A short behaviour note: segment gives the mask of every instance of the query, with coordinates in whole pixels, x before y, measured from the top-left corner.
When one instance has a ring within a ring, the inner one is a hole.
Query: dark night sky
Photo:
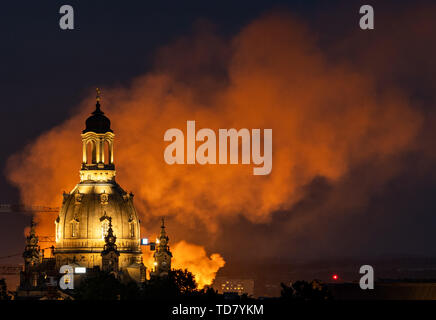
[[[251,20],[272,9],[287,9],[305,21],[319,37],[319,45],[334,60],[346,55],[351,61],[369,40],[367,34],[356,40],[356,46],[346,46],[347,41],[356,32],[360,2],[352,1],[142,1],[106,1],[10,1],[2,3],[0,14],[0,111],[1,127],[0,169],[4,167],[9,156],[20,150],[37,136],[70,117],[77,105],[95,87],[113,87],[127,85],[133,78],[150,70],[156,49],[191,31],[193,24],[200,19],[210,21],[223,36],[232,35]],[[345,256],[422,255],[436,255],[434,229],[436,225],[434,193],[436,188],[434,157],[425,151],[431,144],[433,134],[430,121],[422,134],[422,145],[399,160],[409,169],[404,170],[375,193],[352,216],[342,215],[331,220],[326,233],[313,244],[303,237],[299,239],[309,254],[294,253],[308,258]],[[429,61],[434,46],[422,53],[410,49],[397,54],[404,55],[404,73],[400,63],[394,61],[400,70],[382,76],[379,85],[395,83],[397,88],[406,88],[418,107],[432,119],[434,101],[433,66],[420,61]],[[265,247],[265,240],[271,237],[273,246],[282,246],[281,257],[288,257],[286,250],[288,240],[273,238],[274,230],[280,230],[288,217],[306,208],[314,209],[313,203],[331,193],[336,193],[347,188],[347,183],[333,190],[320,179],[307,187],[312,190],[309,197],[297,205],[292,212],[276,213],[272,222],[267,225],[254,225],[242,219],[223,225],[223,232],[234,235],[233,241],[214,246],[231,256],[234,242],[244,243],[245,231],[260,236],[250,241],[260,247]],[[28,218],[22,215],[2,214],[0,218],[0,256],[22,251],[23,230]],[[383,32],[384,16],[387,22],[398,11],[405,12],[413,1],[383,1],[376,4],[376,31],[382,42],[391,36]],[[64,32],[58,28],[59,6],[68,3],[74,7],[76,30]],[[7,182],[3,168],[0,173],[0,203],[18,203],[19,192]],[[364,181],[371,168],[363,166],[350,171],[351,181]],[[378,68],[371,58],[362,60],[362,68]],[[340,45],[330,46],[331,41],[344,44],[343,52]],[[51,183],[42,179],[34,184]],[[423,43],[435,40],[423,38]]]

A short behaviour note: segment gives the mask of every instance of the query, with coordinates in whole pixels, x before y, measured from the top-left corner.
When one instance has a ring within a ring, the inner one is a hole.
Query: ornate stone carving
[[[108,218],[106,211],[104,211],[103,216],[100,217],[100,220],[101,222],[105,220],[109,220],[109,216]]]
[[[100,203],[103,205],[107,205],[108,203],[108,198],[109,200],[108,194],[104,193],[102,194],[100,194]]]
[[[75,194],[75,204],[77,205],[81,204],[83,198],[83,194],[82,194],[79,192]]]

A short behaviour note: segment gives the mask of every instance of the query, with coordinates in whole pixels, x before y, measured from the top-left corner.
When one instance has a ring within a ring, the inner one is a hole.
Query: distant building
[[[53,254],[51,258],[44,258],[44,254],[39,245],[39,240],[35,233],[35,224],[32,217],[30,232],[26,239],[26,245],[23,253],[24,263],[25,261],[24,268],[20,273],[20,284],[16,293],[16,299],[40,299],[48,296],[57,299],[66,299],[67,297],[56,288],[56,284],[50,281],[58,278],[59,272],[55,267],[55,260]]]
[[[240,295],[245,294],[252,296],[254,293],[254,279],[235,279],[224,277],[217,277],[214,281],[213,288],[222,294],[227,293],[236,293]]]

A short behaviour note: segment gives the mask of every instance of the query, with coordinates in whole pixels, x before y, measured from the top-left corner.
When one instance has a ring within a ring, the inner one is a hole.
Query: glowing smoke
[[[286,15],[268,15],[244,27],[233,39],[227,41],[204,31],[190,38],[184,38],[160,50],[155,70],[134,80],[128,88],[105,89],[103,93],[102,110],[111,118],[116,136],[115,155],[118,182],[136,194],[135,203],[145,223],[153,216],[173,216],[178,222],[187,226],[200,222],[205,226],[204,233],[217,231],[221,220],[234,218],[240,215],[255,223],[267,223],[275,211],[289,209],[304,196],[304,187],[320,175],[335,184],[356,164],[379,159],[384,160],[408,150],[420,128],[422,116],[408,105],[408,101],[401,93],[393,91],[377,92],[372,78],[345,64],[328,62],[316,45],[312,35],[301,23]],[[59,206],[64,188],[71,189],[78,180],[78,171],[81,160],[80,132],[83,128],[85,118],[93,109],[93,100],[90,96],[78,107],[76,115],[38,138],[22,152],[11,157],[7,169],[9,180],[20,188],[23,203]],[[196,120],[197,128],[273,128],[273,170],[270,176],[252,176],[250,166],[233,165],[221,166],[179,165],[168,166],[162,157],[167,144],[163,140],[164,133],[169,127],[185,130],[186,120]],[[197,248],[182,242],[175,247],[175,265],[189,262],[178,256],[176,247],[183,251]],[[212,256],[210,260],[221,264],[220,258]],[[179,229],[178,238],[183,239],[184,231]],[[207,276],[201,279],[202,284],[209,281]]]
[[[173,255],[172,264],[172,269],[188,269],[194,276],[199,288],[201,289],[207,285],[211,285],[216,275],[217,271],[225,265],[225,262],[221,255],[216,253],[212,254],[208,257],[205,249],[201,246],[188,243],[183,240],[170,247]],[[154,260],[152,251],[145,249],[143,252],[143,260],[149,271],[152,271]]]
[[[186,268],[193,273],[199,288],[203,288],[206,285],[211,285],[218,270],[225,265],[224,259],[218,254],[213,254],[208,257],[204,248],[201,246],[190,244],[184,241],[180,241],[173,247],[174,253],[172,267],[176,269],[182,269]]]

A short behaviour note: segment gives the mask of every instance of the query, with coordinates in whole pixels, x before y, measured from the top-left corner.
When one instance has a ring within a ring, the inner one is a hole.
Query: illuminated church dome
[[[92,268],[96,266],[102,267],[102,253],[111,220],[113,233],[116,237],[116,246],[119,253],[119,270],[136,280],[145,274],[140,247],[140,228],[138,215],[133,204],[133,195],[124,191],[115,181],[115,170],[113,148],[114,134],[110,127],[110,121],[100,109],[99,95],[97,95],[96,109],[86,122],[86,128],[82,134],[83,150],[82,164],[80,172],[80,181],[70,193],[64,193],[63,202],[59,215],[56,221],[56,245],[55,254],[57,266],[73,263],[83,267]]]

